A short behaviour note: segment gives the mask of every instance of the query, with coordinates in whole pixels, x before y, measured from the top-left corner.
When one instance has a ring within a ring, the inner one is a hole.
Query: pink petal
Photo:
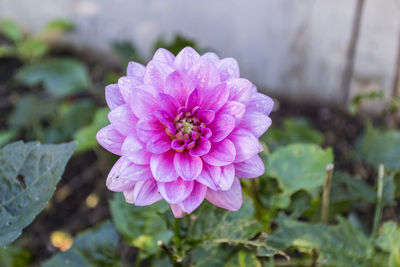
[[[137,164],[149,164],[151,155],[151,153],[147,152],[145,147],[145,143],[144,143],[138,138],[136,134],[132,134],[128,136],[127,136],[123,144],[121,149],[121,153],[131,161]]]
[[[158,189],[163,198],[169,203],[172,204],[176,204],[182,201],[189,196],[193,189],[194,183],[194,181],[186,181],[180,178],[179,178],[174,181],[168,182],[158,182]]]
[[[238,79],[232,79],[228,81],[227,80],[227,85],[230,92],[229,99],[229,100],[233,101],[237,101],[246,104],[250,101],[252,94],[252,88],[254,87],[252,83],[246,79],[240,78]]]
[[[130,108],[127,104],[124,104],[112,110],[108,113],[108,118],[114,128],[122,134],[126,136],[132,133],[136,133],[136,124],[138,120],[134,114],[132,112]]]
[[[264,113],[258,112],[247,112],[244,116],[242,120],[241,119],[240,127],[245,129],[251,132],[257,138],[264,134],[266,130],[270,127],[272,122],[270,118],[266,115]]]
[[[202,107],[202,108],[206,110],[209,109],[216,111],[218,111],[226,102],[229,96],[229,89],[228,89],[226,84],[225,83],[221,83],[219,84],[213,88],[206,89],[202,91],[203,98]]]
[[[211,142],[208,140],[200,140],[200,142],[193,148],[189,152],[191,156],[202,156],[206,154],[210,151],[211,147]]]
[[[154,112],[154,117],[156,117],[163,125],[167,126],[171,124],[173,125],[174,119],[171,114],[168,111],[160,109]]]
[[[185,180],[190,181],[196,178],[201,173],[203,164],[202,165],[202,161],[200,157],[192,156],[186,151],[184,152],[179,152],[175,153],[174,162],[175,169],[178,175],[184,179]]]
[[[175,57],[172,53],[167,50],[163,48],[158,48],[153,57],[153,60],[161,62],[166,64],[171,65],[174,63]]]
[[[121,94],[123,98],[126,103],[130,103],[132,96],[132,94],[136,89],[137,88],[142,85],[142,80],[141,82],[138,78],[132,77],[121,77],[118,81],[118,85],[120,89]]]
[[[235,119],[231,115],[225,114],[220,114],[215,117],[215,118],[212,123],[208,125],[208,128],[210,128],[212,132],[212,136],[210,137],[210,141],[215,142],[219,142],[227,137],[232,131],[235,127]]]
[[[219,59],[218,55],[212,52],[208,52],[204,54],[201,57],[201,58],[210,60],[211,61],[215,63],[216,63],[220,60]]]
[[[232,116],[236,119],[236,121],[240,120],[244,115],[246,110],[246,106],[243,104],[239,102],[235,101],[228,101],[219,111],[219,113],[224,114],[224,113],[228,114]]]
[[[129,103],[134,114],[139,118],[141,118],[153,113],[153,111],[157,109],[159,106],[155,98],[149,93],[142,90],[137,89],[132,93],[132,97],[130,103]]]
[[[131,186],[133,187],[127,190],[124,190],[123,193],[125,200],[127,203],[134,204],[133,196],[134,186]]]
[[[171,114],[174,115],[176,114],[179,107],[180,106],[177,100],[173,97],[169,95],[164,93],[159,93],[158,96],[159,103],[161,108],[167,111]]]
[[[139,119],[138,123],[136,125],[137,134],[142,141],[147,143],[154,135],[165,131],[165,127],[160,123],[158,119],[157,119],[153,116],[146,116],[148,117],[143,117]]]
[[[225,191],[230,189],[234,180],[235,176],[235,169],[234,164],[229,164],[229,165],[221,167],[221,172],[220,179],[217,181],[216,182],[217,185],[219,190]]]
[[[193,212],[197,207],[201,204],[205,197],[207,192],[207,187],[201,183],[195,182],[193,189],[189,196],[183,200],[183,201],[178,204],[181,209],[186,212],[189,213]]]
[[[175,66],[180,70],[186,72],[200,59],[200,56],[193,48],[189,47],[185,47],[185,48],[181,50],[178,54],[175,59]]]
[[[138,165],[133,163],[126,158],[122,156],[114,165],[111,170],[107,178],[106,184],[108,188],[112,191],[120,192],[131,189],[137,181],[145,180],[152,177],[150,169],[148,165]]]
[[[226,139],[225,139],[218,143],[214,143],[209,153],[203,156],[202,157],[203,160],[209,164],[215,166],[225,166],[230,164],[234,162],[236,154],[235,146],[234,145],[230,140]]]
[[[245,161],[237,163],[235,163],[235,171],[237,176],[241,178],[253,178],[258,177],[264,174],[265,170],[265,167],[263,162],[259,156],[257,155],[256,155],[251,158]]]
[[[159,154],[164,153],[171,149],[171,137],[169,136],[165,133],[161,133],[154,136],[148,141],[146,147],[147,151],[152,153]]]
[[[105,87],[105,97],[107,104],[111,110],[125,103],[120,91],[118,84],[112,84]]]
[[[176,99],[179,103],[180,105],[184,105],[188,95],[194,88],[194,84],[184,75],[177,71],[174,71],[166,78],[164,92],[170,95]]]
[[[236,153],[235,163],[236,162],[241,162],[247,160],[251,158],[255,155],[262,151],[262,147],[257,138],[250,132],[246,130],[242,129],[239,129],[235,131],[229,136],[229,138],[233,143],[235,147]]]
[[[274,102],[271,98],[263,94],[259,93],[254,93],[251,98],[250,102],[248,106],[248,110],[251,111],[257,111],[263,113],[268,116],[271,112],[273,110]]]
[[[197,89],[194,89],[189,95],[186,101],[185,107],[186,105],[187,110],[191,111],[194,107],[198,106],[200,102],[200,98],[199,93]]]
[[[200,61],[193,66],[190,70],[190,75],[195,82],[196,89],[197,88],[202,89],[213,88],[219,84],[220,82],[219,73],[215,65],[212,61],[205,59],[201,59]]]
[[[168,182],[176,180],[178,177],[178,175],[175,170],[174,163],[174,159],[175,153],[174,151],[170,151],[162,154],[155,154],[151,156],[150,164],[150,168],[153,175],[156,180],[160,182]]]
[[[219,70],[221,79],[223,81],[235,78],[239,78],[240,77],[239,68],[238,64],[236,60],[232,58],[225,58],[216,63],[217,69]]]
[[[136,62],[130,62],[128,63],[127,72],[127,76],[130,77],[143,78],[143,77],[145,73],[146,68],[141,64]]]
[[[217,190],[217,186],[214,181],[218,181],[220,180],[221,172],[221,168],[219,167],[210,165],[206,163],[203,164],[203,169],[199,176],[196,179],[196,181],[201,183],[206,186],[214,190]]]
[[[197,119],[198,119],[206,125],[210,123],[214,120],[215,116],[215,112],[212,110],[200,110],[196,115]]]
[[[108,125],[100,130],[99,131],[96,136],[96,138],[98,142],[102,147],[115,154],[120,155],[121,155],[121,150],[122,144],[125,140],[125,136],[121,135],[112,125]]]
[[[146,180],[137,182],[134,188],[133,193],[133,198],[135,205],[140,206],[145,206],[150,205],[162,199],[161,195],[158,191],[157,182],[153,179],[148,179]]]
[[[147,84],[151,85],[155,88],[157,93],[163,92],[164,90],[164,83],[165,79],[168,75],[174,71],[174,69],[168,65],[164,63],[157,61],[151,61],[147,64],[146,69],[146,71],[144,75],[144,83]]]
[[[232,185],[231,189],[226,191],[216,191],[209,189],[207,190],[206,199],[213,204],[217,206],[228,210],[235,211],[239,210],[242,204],[242,192],[240,182],[238,178],[235,178]]]
[[[171,204],[170,207],[172,211],[175,218],[181,218],[185,216],[185,212],[176,204]]]

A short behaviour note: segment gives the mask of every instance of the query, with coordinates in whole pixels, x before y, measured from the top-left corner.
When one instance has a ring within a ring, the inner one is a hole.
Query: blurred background
[[[117,41],[127,41],[135,44],[138,52],[146,59],[150,57],[154,43],[160,36],[169,42],[177,33],[196,41],[201,48],[214,50],[224,57],[230,56],[236,58],[240,64],[242,75],[252,81],[265,91],[275,96],[304,103],[316,103],[344,108],[353,96],[366,92],[377,91],[382,92],[386,101],[372,101],[373,110],[382,108],[390,98],[398,95],[399,87],[398,77],[400,70],[399,50],[400,14],[400,0],[330,0],[326,1],[308,0],[218,0],[191,1],[179,0],[150,1],[140,0],[117,0],[113,1],[101,0],[44,0],[39,2],[32,0],[0,0],[0,17],[11,19],[30,31],[36,32],[43,28],[46,23],[56,18],[65,18],[76,24],[76,30],[64,39],[80,49],[84,47],[107,53],[101,55],[107,58],[111,50],[110,43]]]

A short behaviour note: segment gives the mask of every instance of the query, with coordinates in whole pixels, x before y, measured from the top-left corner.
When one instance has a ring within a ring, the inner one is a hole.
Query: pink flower
[[[113,84],[106,87],[105,95],[110,111],[108,117],[111,124],[97,132],[97,140],[104,148],[121,157],[114,165],[107,178],[107,187],[112,191],[123,192],[127,202],[140,206],[149,205],[162,199],[169,203],[175,216],[180,217],[195,210],[205,198],[216,206],[235,211],[242,206],[242,193],[239,178],[253,178],[264,174],[264,165],[258,154],[263,149],[258,139],[272,123],[269,117],[274,102],[268,96],[258,93],[256,87],[246,79],[240,78],[238,64],[233,58],[219,59],[215,53],[207,53],[201,56],[192,48],[186,47],[176,57],[164,49],[157,50],[153,58],[146,67],[138,63],[130,62],[127,69],[127,76],[119,78],[118,84]]]

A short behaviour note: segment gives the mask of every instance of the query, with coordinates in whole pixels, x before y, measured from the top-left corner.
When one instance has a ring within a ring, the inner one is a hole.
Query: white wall
[[[383,90],[389,98],[393,90],[393,82],[396,71],[396,63],[399,47],[400,23],[400,0],[365,0],[361,20],[360,34],[357,40],[354,61],[354,75],[350,77],[350,88],[343,88],[343,75],[349,60],[348,54],[356,11],[357,2],[361,0],[164,0],[0,0],[0,18],[10,18],[18,21],[28,29],[38,30],[49,20],[61,17],[69,18],[77,24],[77,31],[71,35],[71,40],[76,44],[108,50],[112,41],[119,40],[130,40],[146,55],[150,57],[151,45],[160,34],[170,39],[175,33],[181,33],[197,40],[200,46],[213,48],[222,56],[232,56],[238,59],[243,76],[248,78],[265,91],[273,95],[308,102],[328,103],[341,106],[345,105],[347,93],[351,96],[370,89],[372,83],[375,89]]]

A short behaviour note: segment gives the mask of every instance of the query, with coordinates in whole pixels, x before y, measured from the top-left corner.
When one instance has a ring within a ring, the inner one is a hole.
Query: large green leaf
[[[0,247],[8,244],[13,241],[20,235],[23,228],[30,224],[37,214],[44,208],[54,192],[57,184],[60,180],[66,164],[75,149],[75,143],[70,143],[55,145],[41,145],[35,142],[26,143],[20,142],[16,142],[6,146],[0,150]]]
[[[395,130],[391,130],[381,131],[377,129],[372,128],[369,124],[366,129],[365,133],[359,140],[357,146],[357,153],[360,159],[365,162],[378,168],[379,164],[384,164],[385,167],[394,170],[400,170],[400,131]]]
[[[299,144],[292,144],[278,149],[272,153],[268,160],[267,167],[267,173],[269,176],[277,178],[279,184],[284,194],[290,195],[299,190],[304,190],[312,193],[315,189],[321,187],[324,183],[327,164],[333,164],[333,154],[331,148],[325,149],[325,150],[316,145],[310,144]]]
[[[161,240],[164,244],[168,244],[173,236],[173,232],[168,229],[165,214],[169,210],[169,206],[164,202],[159,202],[150,206],[142,207],[132,205],[125,202],[123,195],[118,193],[114,195],[114,197],[110,202],[110,207],[112,216],[115,226],[126,242],[130,245],[140,248],[142,252],[142,256],[146,257],[155,254],[160,251],[160,247],[156,244]]]
[[[377,246],[381,249],[385,251],[390,253],[389,266],[396,267],[400,266],[400,228],[394,221],[389,221],[384,223],[380,230],[380,234],[376,241]]]
[[[279,146],[288,144],[293,143],[309,143],[318,145],[322,145],[324,141],[324,137],[322,133],[312,127],[311,122],[305,118],[300,117],[298,118],[290,118],[284,119],[281,127],[272,126],[263,137],[267,144],[269,148],[273,150]]]
[[[334,226],[330,226],[323,224],[314,224],[292,220],[281,214],[277,220],[280,227],[276,233],[268,237],[267,241],[273,246],[282,250],[291,247],[308,254],[315,250],[319,253],[318,262],[330,266],[335,266],[339,267],[346,266],[381,266],[382,255],[375,254],[373,246],[368,238],[363,232],[356,228],[345,219],[339,217],[339,224]]]
[[[28,266],[31,262],[32,257],[30,253],[27,251],[17,246],[8,246],[4,248],[0,248],[0,266],[11,267],[23,267]]]
[[[77,130],[74,135],[74,139],[78,144],[77,148],[77,152],[83,152],[94,148],[98,146],[98,143],[95,137],[98,131],[102,128],[109,124],[107,116],[109,109],[107,108],[102,108],[97,110],[94,116],[93,122],[91,124],[82,127]]]
[[[110,221],[107,221],[99,226],[85,231],[77,236],[72,247],[68,250],[57,254],[43,264],[44,267],[63,266],[82,266],[84,267],[89,266],[93,267],[112,266],[121,266],[120,257],[118,253],[119,237],[115,228]]]
[[[14,22],[10,20],[6,19],[7,20],[2,20],[0,24],[0,32],[8,39],[14,42],[17,42],[22,39],[23,35],[23,33],[20,27]]]
[[[53,58],[39,63],[35,63],[25,66],[18,71],[16,78],[22,83],[28,86],[35,86],[42,83],[46,90],[51,94],[58,97],[65,96],[76,92],[80,90],[85,89],[89,86],[89,77],[87,69],[81,62],[75,59],[67,58]]]

